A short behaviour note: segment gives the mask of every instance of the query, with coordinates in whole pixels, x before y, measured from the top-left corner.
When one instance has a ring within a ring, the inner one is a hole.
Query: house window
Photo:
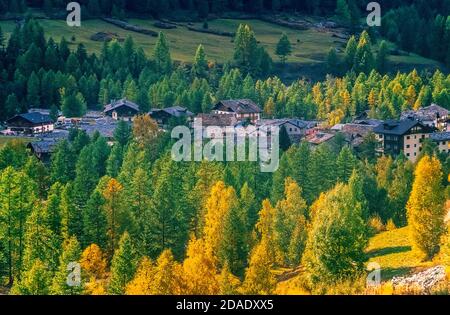
[[[444,141],[443,140],[442,145],[445,145],[447,143]]]
[[[410,138],[410,136],[408,136],[405,138],[409,140]]]
[[[418,155],[416,154],[418,153],[414,152],[414,156]]]
[[[415,134],[414,139],[417,139],[417,136]]]
[[[410,147],[409,143],[407,146],[406,144],[406,148],[410,148]]]
[[[425,137],[425,135],[422,135],[422,139],[426,138]]]
[[[410,153],[406,153],[406,156],[409,157],[410,155]]]
[[[289,128],[289,131],[292,132],[292,128]]]
[[[415,149],[417,146],[417,144],[414,144]]]

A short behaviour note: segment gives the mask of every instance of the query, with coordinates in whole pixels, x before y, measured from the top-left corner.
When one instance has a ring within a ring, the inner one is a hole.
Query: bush
[[[376,215],[370,218],[368,223],[371,234],[377,234],[386,230],[386,228],[383,223],[381,219],[378,215]]]
[[[386,225],[386,229],[387,231],[391,231],[397,229],[397,228],[395,224],[392,219],[389,219]]]

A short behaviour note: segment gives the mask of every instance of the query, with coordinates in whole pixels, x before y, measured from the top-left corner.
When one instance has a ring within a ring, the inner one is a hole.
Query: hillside
[[[257,39],[267,50],[271,55],[274,61],[278,63],[279,59],[275,54],[276,45],[281,35],[285,32],[293,46],[293,53],[288,59],[288,64],[284,67],[277,65],[275,70],[276,74],[289,82],[303,76],[316,80],[323,79],[326,73],[325,63],[327,54],[331,47],[335,47],[339,55],[342,56],[346,43],[346,35],[339,33],[343,30],[337,29],[329,30],[316,27],[312,27],[305,30],[292,29],[260,20],[230,19],[217,19],[208,22],[208,31],[234,33],[241,23],[249,24],[254,31]],[[173,60],[189,63],[192,62],[196,49],[200,43],[204,46],[209,60],[222,64],[228,61],[232,57],[234,45],[232,37],[194,31],[189,29],[202,29],[204,23],[177,23],[177,27],[173,29],[162,29],[154,26],[156,20],[130,19],[128,23],[156,32],[163,31],[169,40]],[[123,29],[99,19],[87,20],[82,22],[82,27],[69,27],[64,20],[53,20],[43,19],[39,21],[43,27],[47,37],[52,37],[58,41],[64,36],[69,42],[71,47],[75,48],[79,43],[83,43],[89,52],[99,53],[103,45],[103,41],[95,41],[90,38],[98,33],[106,33],[117,39],[122,40],[131,35],[138,47],[142,47],[147,55],[151,57],[157,38],[151,36]],[[434,69],[440,66],[438,62],[413,54],[390,55],[391,71],[408,71],[414,68],[421,69]],[[0,26],[7,37],[13,30],[15,26],[15,21],[0,21]],[[391,49],[396,49],[395,45],[391,44]],[[318,22],[312,18],[307,19]]]
[[[397,229],[377,234],[370,239],[369,244],[366,250],[368,257],[367,264],[372,263],[378,263],[381,268],[381,278],[382,282],[390,281],[393,277],[404,276],[417,272],[434,265],[434,262],[423,262],[420,258],[412,249],[412,243],[410,239],[409,230],[408,226]],[[283,273],[287,275],[292,274],[292,276],[281,277],[281,281],[277,284],[277,294],[309,294],[301,286],[301,279],[296,275],[302,273],[294,273],[290,270],[281,270],[276,273]]]

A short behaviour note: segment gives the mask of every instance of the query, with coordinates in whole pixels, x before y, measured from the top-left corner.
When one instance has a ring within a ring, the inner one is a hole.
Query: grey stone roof
[[[35,141],[30,143],[29,145],[32,149],[32,150],[38,154],[47,153],[53,153],[59,141],[56,139],[49,139],[47,140]]]
[[[215,110],[221,105],[227,108],[229,111],[234,112],[239,114],[256,113],[261,113],[262,111],[256,103],[251,100],[247,99],[237,99],[235,100],[223,100],[218,103],[214,106],[213,110]]]
[[[430,136],[430,138],[434,141],[446,141],[450,140],[450,132],[440,132],[436,133],[432,133]]]
[[[7,123],[12,121],[18,118],[21,118],[33,124],[39,124],[52,123],[53,121],[50,116],[50,115],[39,112],[29,112],[31,113],[27,113],[19,114],[7,120]]]
[[[381,124],[377,126],[373,129],[374,133],[383,134],[402,135],[408,132],[412,128],[418,125],[422,126],[426,130],[432,131],[432,128],[429,127],[422,124],[420,121],[412,119],[405,119],[401,120],[388,120]]]
[[[193,116],[193,113],[191,112],[186,108],[179,106],[174,106],[165,108],[162,109],[154,108],[148,113],[151,115],[160,111],[163,111],[175,117]]]
[[[139,106],[136,104],[126,99],[120,99],[122,100],[114,101],[110,104],[107,104],[105,107],[104,112],[106,113],[114,110],[120,107],[125,106],[137,112],[139,111]]]
[[[448,116],[450,112],[446,109],[440,106],[435,104],[431,104],[430,106],[424,107],[421,108],[416,111],[412,110],[406,111],[401,114],[401,119],[412,118],[422,121],[432,121],[438,118],[444,118]]]
[[[238,122],[234,114],[200,114],[195,118],[194,123],[198,123],[199,119],[201,119],[203,128],[204,127],[213,126],[223,127],[230,126],[235,126]]]

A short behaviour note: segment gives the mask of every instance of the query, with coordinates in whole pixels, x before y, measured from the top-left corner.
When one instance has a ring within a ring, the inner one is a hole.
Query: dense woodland
[[[75,128],[58,146],[49,165],[45,165],[32,156],[21,141],[10,141],[0,151],[0,284],[10,287],[13,294],[270,294],[276,290],[275,268],[303,266],[302,285],[306,292],[322,293],[364,289],[366,255],[364,251],[369,238],[380,226],[397,227],[411,226],[415,249],[427,260],[441,257],[450,266],[450,238],[443,222],[445,201],[449,196],[447,181],[450,165],[448,155],[439,153],[431,143],[425,142],[419,161],[414,165],[404,157],[375,157],[375,138],[369,134],[358,152],[353,152],[340,136],[312,150],[306,142],[294,145],[282,153],[279,169],[274,173],[261,173],[257,162],[174,162],[170,155],[172,141],[167,133],[162,133],[147,115],[136,117],[132,127],[124,122],[119,123],[114,135],[115,142],[112,148],[100,134],[90,137]],[[153,56],[148,56],[128,38],[123,44],[116,42],[106,43],[99,56],[88,54],[81,44],[72,52],[65,41],[46,40],[38,22],[28,18],[23,27],[17,28],[7,42],[1,41],[0,114],[2,119],[32,107],[51,108],[54,115],[59,108],[68,116],[80,116],[88,109],[100,109],[112,99],[125,97],[138,103],[143,114],[151,108],[181,104],[196,113],[208,112],[216,100],[231,98],[249,98],[264,106],[265,117],[299,117],[325,120],[330,125],[348,120],[367,109],[373,118],[396,118],[404,109],[417,108],[434,102],[450,108],[450,76],[439,71],[428,73],[387,74],[383,48],[374,55],[370,35],[365,32],[349,39],[343,60],[334,57],[331,50],[328,60],[331,75],[323,82],[311,83],[301,79],[287,86],[270,74],[270,58],[247,25],[237,29],[234,58],[221,67],[209,61],[201,45],[191,65],[173,63],[164,33],[160,34]],[[80,286],[67,286],[67,265],[72,262],[81,262],[82,282]],[[289,49],[279,49],[280,56],[288,55]]]

